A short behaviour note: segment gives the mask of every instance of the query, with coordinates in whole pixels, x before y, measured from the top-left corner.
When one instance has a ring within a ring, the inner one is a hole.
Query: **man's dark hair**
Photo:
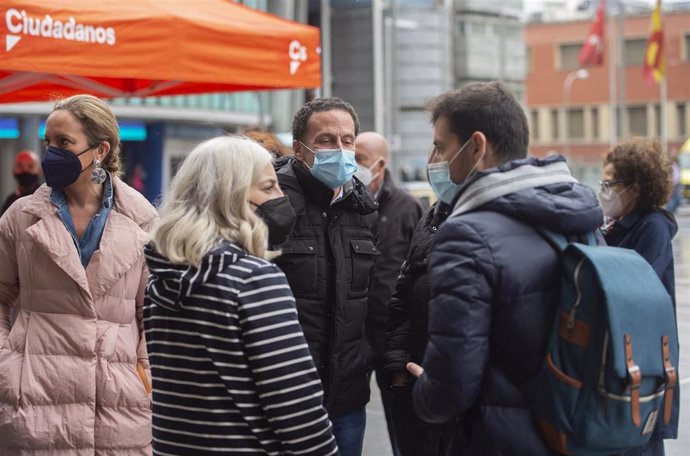
[[[463,144],[476,130],[484,133],[493,148],[496,160],[501,164],[512,160],[526,157],[528,152],[529,133],[526,115],[517,100],[503,84],[496,82],[488,83],[475,83],[462,88],[444,93],[431,102],[430,108],[433,125],[442,117],[448,117],[450,131],[458,136]]]
[[[302,141],[306,130],[308,121],[313,113],[337,110],[342,110],[348,112],[351,116],[354,122],[355,128],[355,136],[359,134],[360,127],[358,117],[352,105],[339,98],[317,98],[303,105],[293,117],[292,130],[293,140],[297,140]]]

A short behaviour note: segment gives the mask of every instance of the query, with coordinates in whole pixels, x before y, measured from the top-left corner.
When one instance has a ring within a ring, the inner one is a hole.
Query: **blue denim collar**
[[[106,174],[101,205],[98,211],[92,218],[85,230],[81,239],[78,238],[75,226],[69,209],[64,191],[56,188],[51,190],[50,199],[51,203],[57,208],[57,214],[70,234],[73,240],[83,267],[86,268],[90,261],[94,253],[99,247],[101,238],[110,212],[113,206],[113,187],[110,174]]]
[[[106,179],[104,183],[104,188],[101,202],[100,209],[110,209],[113,205],[113,187],[111,177],[109,172],[106,172]],[[60,188],[51,188],[50,202],[58,208],[66,207],[67,203],[64,191]]]

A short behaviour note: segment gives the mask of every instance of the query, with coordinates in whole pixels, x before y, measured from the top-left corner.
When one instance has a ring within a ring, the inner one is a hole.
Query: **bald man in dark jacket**
[[[388,144],[383,136],[374,132],[362,132],[356,138],[356,160],[359,168],[356,175],[369,189],[379,204],[378,245],[381,255],[377,260],[369,290],[366,334],[375,354],[376,379],[381,393],[391,443],[395,456],[399,455],[391,413],[392,398],[388,382],[385,381],[382,369],[391,297],[416,226],[423,213],[422,203],[404,190],[396,186],[386,166],[388,159]]]

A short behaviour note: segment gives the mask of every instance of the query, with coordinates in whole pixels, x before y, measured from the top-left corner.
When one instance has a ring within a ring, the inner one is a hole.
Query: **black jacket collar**
[[[307,168],[297,159],[291,157],[286,159],[282,159],[276,162],[275,166],[278,170],[284,167],[289,167],[296,179],[299,189],[306,199],[323,209],[327,209],[331,207],[331,202],[333,198],[333,190],[329,188],[315,178]],[[343,185],[343,194],[342,198],[332,205],[333,207],[365,214],[372,213],[378,209],[378,205],[369,190],[355,177]]]
[[[377,200],[380,205],[385,203],[390,197],[393,190],[393,185],[392,178],[388,169],[384,169],[384,178],[382,183],[381,188],[378,194]]]

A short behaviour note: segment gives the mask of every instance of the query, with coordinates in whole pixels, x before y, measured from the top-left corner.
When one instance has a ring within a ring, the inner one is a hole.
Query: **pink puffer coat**
[[[148,361],[143,333],[143,294],[147,275],[142,248],[147,239],[146,230],[157,217],[155,210],[142,196],[118,179],[113,178],[115,204],[109,215],[98,249],[84,270],[72,239],[49,200],[50,188],[43,186],[33,195],[17,201],[0,220],[0,455],[106,455],[110,456],[151,454],[151,430]],[[15,324],[10,325],[9,311],[16,302],[18,314]]]

